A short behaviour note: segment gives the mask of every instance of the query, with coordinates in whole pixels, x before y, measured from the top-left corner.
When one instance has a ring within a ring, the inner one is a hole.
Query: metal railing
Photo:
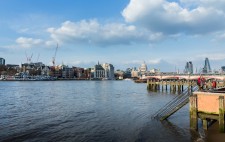
[[[165,105],[155,113],[153,114],[151,118],[153,119],[157,119],[164,120],[166,119],[177,111],[189,102],[189,97],[192,93],[193,92],[197,90],[198,90],[198,86],[195,86],[191,88],[187,88],[179,95],[178,95]]]

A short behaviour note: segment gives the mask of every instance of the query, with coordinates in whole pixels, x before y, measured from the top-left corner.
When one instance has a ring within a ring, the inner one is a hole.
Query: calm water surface
[[[204,133],[190,131],[189,126],[189,106],[187,105],[168,119],[169,121],[162,122],[151,119],[151,115],[167,102],[177,95],[176,94],[147,92],[146,84],[137,84],[130,81],[59,81],[25,82],[0,82],[0,141],[25,141],[29,142],[36,141],[63,141],[90,142],[94,141],[105,142],[130,142],[153,141],[157,142],[194,141],[203,141],[206,137]]]

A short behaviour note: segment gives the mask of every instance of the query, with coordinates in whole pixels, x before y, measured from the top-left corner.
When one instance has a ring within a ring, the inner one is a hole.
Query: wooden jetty
[[[225,97],[225,93],[207,92],[194,92],[193,95],[190,96],[190,127],[193,129],[198,130],[198,120],[199,118],[202,120],[204,129],[207,130],[210,125],[212,122],[217,121],[219,122],[219,128],[220,132],[225,132],[225,103],[224,99]]]
[[[220,122],[219,123],[219,128],[220,132],[225,132],[225,77],[223,76],[215,77],[209,77],[205,80],[204,84],[201,89],[197,84],[197,77],[190,79],[181,79],[177,77],[175,78],[168,78],[164,79],[156,78],[147,78],[147,88],[151,91],[169,90],[174,92],[178,91],[180,95],[179,95],[174,98],[164,106],[158,110],[155,114],[152,115],[152,118],[163,120],[167,119],[169,117],[185,105],[190,102],[190,128],[193,129],[198,130],[198,120],[201,119],[203,123],[203,127],[206,131],[210,125],[216,121]],[[216,88],[213,88],[212,84],[212,80],[216,82]]]
[[[154,79],[148,79],[147,82],[147,89],[151,91],[155,91],[160,90],[162,91],[167,90],[165,91],[170,90],[172,92],[176,92],[176,91],[180,92],[184,91],[184,86],[192,88],[193,87],[197,85],[197,80],[195,80],[173,79],[162,80]],[[204,85],[204,89],[208,90],[212,88],[212,81],[207,79]],[[225,86],[225,82],[220,80],[216,80],[217,88],[221,88]]]
[[[176,92],[176,91],[180,92],[184,90],[184,86],[190,86],[190,87],[198,85],[196,81],[190,81],[178,80],[172,79],[174,80],[147,80],[147,89],[153,91],[162,90],[162,91],[166,90],[166,91],[168,90]]]

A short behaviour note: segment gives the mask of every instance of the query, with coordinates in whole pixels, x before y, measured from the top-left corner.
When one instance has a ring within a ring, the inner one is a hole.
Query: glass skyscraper
[[[207,58],[205,58],[205,63],[203,68],[202,73],[211,73],[212,71],[210,66],[209,59]]]
[[[0,58],[0,65],[5,65],[5,59],[4,58]]]
[[[190,61],[186,63],[185,69],[185,73],[192,74],[193,74],[193,65],[191,61]]]

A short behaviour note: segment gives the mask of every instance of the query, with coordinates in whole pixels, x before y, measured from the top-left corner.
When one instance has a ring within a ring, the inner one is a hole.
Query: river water
[[[132,81],[42,81],[30,81],[12,82],[0,81],[0,141],[19,141],[32,142],[41,141],[96,142],[137,142],[148,141],[152,142],[199,141],[207,141],[208,134],[201,130],[198,132],[190,130],[189,123],[189,105],[187,105],[170,117],[168,121],[161,122],[156,120],[151,120],[151,115],[155,112],[167,102],[177,95],[166,92],[149,92],[146,88],[146,84],[137,84]]]

